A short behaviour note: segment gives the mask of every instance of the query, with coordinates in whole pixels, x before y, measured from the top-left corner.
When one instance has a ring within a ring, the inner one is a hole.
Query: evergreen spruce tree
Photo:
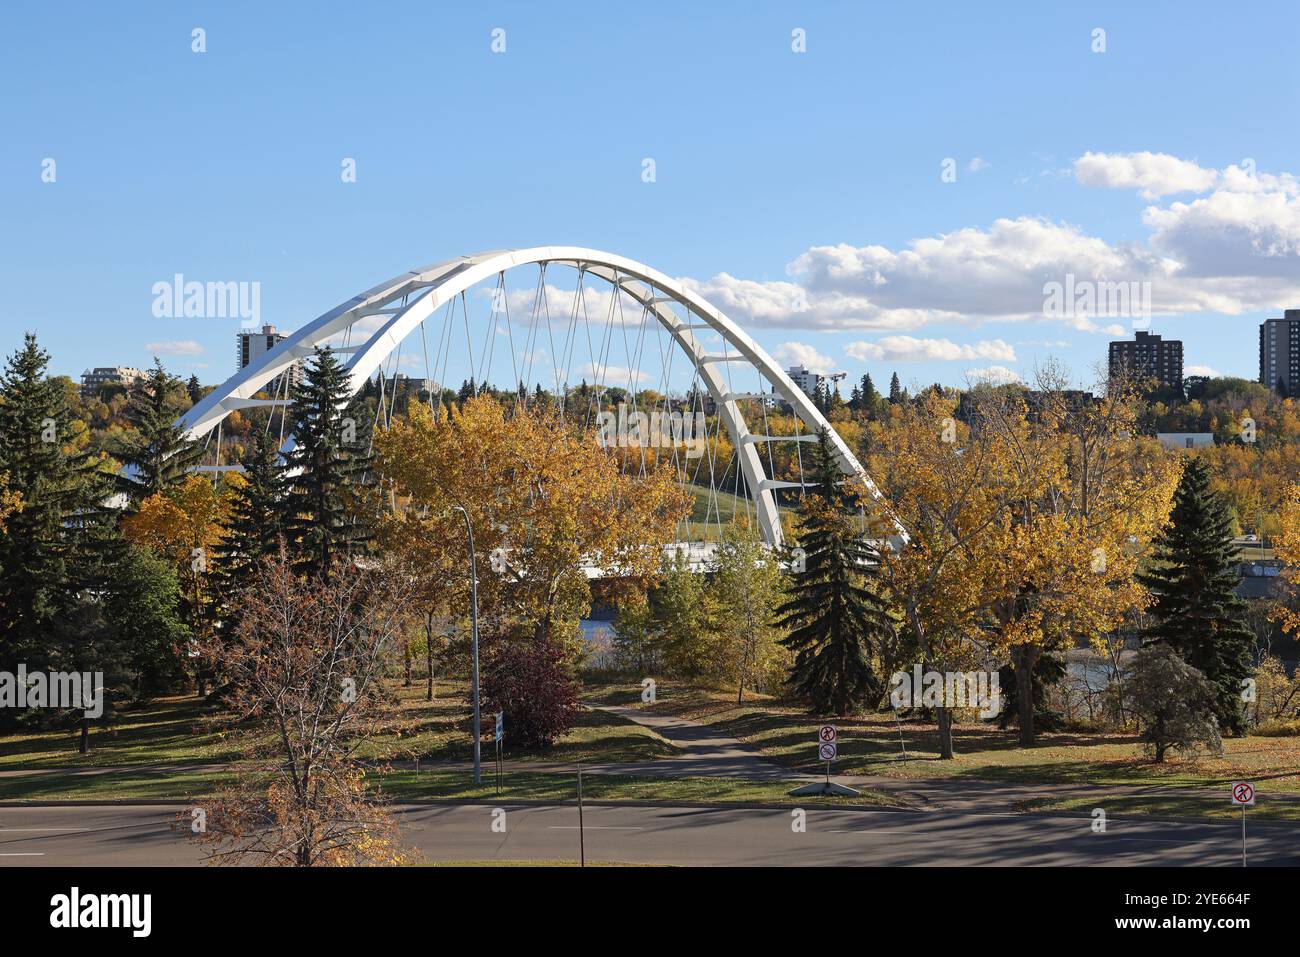
[[[297,569],[306,574],[328,574],[333,563],[364,544],[369,533],[349,504],[370,466],[369,438],[370,421],[359,402],[349,402],[349,373],[328,348],[318,350],[305,368],[301,383],[294,388],[289,409],[291,446],[284,463],[284,492],[280,505],[281,522],[290,558]]]
[[[879,394],[875,387],[872,379],[869,373],[863,375],[860,386],[863,404],[868,411],[872,410],[879,399]]]
[[[1152,567],[1139,578],[1156,598],[1149,612],[1154,621],[1143,634],[1144,643],[1161,642],[1168,644],[1188,664],[1205,675],[1215,689],[1215,715],[1221,730],[1236,735],[1245,730],[1241,684],[1251,671],[1253,635],[1245,623],[1246,605],[1233,591],[1238,583],[1231,519],[1222,497],[1211,490],[1209,470],[1201,460],[1189,460],[1178,486],[1168,524],[1155,539]]]
[[[184,385],[166,372],[160,361],[155,360],[155,365],[146,378],[131,387],[125,416],[134,431],[119,442],[115,456],[126,465],[126,474],[121,478],[120,486],[134,504],[182,480],[202,456],[202,447],[187,438],[176,420],[183,409]]]
[[[222,577],[229,584],[238,586],[250,568],[261,560],[277,553],[282,534],[282,482],[278,460],[279,452],[275,443],[263,429],[257,429],[241,463],[243,470],[243,482],[235,486],[230,493],[226,536],[217,555]]]
[[[203,388],[196,374],[192,374],[186,384],[186,389],[191,405],[197,404],[204,396]]]
[[[788,600],[777,609],[777,626],[791,630],[780,642],[796,654],[788,679],[795,692],[809,700],[816,714],[846,714],[871,703],[882,694],[881,682],[872,669],[871,654],[892,635],[893,624],[886,607],[871,586],[880,557],[858,528],[857,516],[843,507],[841,492],[836,484],[840,476],[827,432],[823,429],[814,448],[812,471],[817,484],[800,509],[800,546],[803,551],[803,570],[793,574]]]
[[[897,404],[902,401],[904,397],[903,392],[899,378],[896,372],[891,375],[888,400],[892,404]]]
[[[827,405],[826,414],[835,413],[844,407],[844,401],[839,391],[838,386],[833,386],[827,385]]]
[[[70,452],[79,437],[72,432],[74,417],[61,383],[46,376],[49,356],[28,333],[22,348],[8,359],[0,379],[0,474],[8,474],[8,490],[21,496],[21,509],[8,516],[0,536],[0,670],[13,672],[21,662],[31,671],[47,668],[52,658],[51,637],[59,620],[71,620],[76,604],[88,600],[89,568],[106,554],[97,539],[109,539],[104,501],[112,494],[110,485],[92,452]]]
[[[243,483],[237,485],[230,494],[226,535],[217,553],[216,568],[220,598],[222,631],[229,636],[238,628],[240,603],[238,595],[252,578],[255,567],[262,560],[277,555],[283,538],[282,515],[283,485],[278,462],[278,448],[263,429],[254,431],[252,444],[242,460]]]

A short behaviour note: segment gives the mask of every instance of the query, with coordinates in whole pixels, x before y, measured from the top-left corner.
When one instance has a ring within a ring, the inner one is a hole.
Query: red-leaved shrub
[[[482,688],[485,712],[504,711],[505,744],[527,748],[548,748],[575,724],[579,710],[577,685],[564,664],[559,650],[548,643],[530,642],[520,644],[504,643],[491,652],[486,663]]]

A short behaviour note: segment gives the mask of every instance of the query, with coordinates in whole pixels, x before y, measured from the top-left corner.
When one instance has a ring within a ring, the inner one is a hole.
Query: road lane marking
[[[18,857],[41,856],[45,856],[44,852],[14,852],[12,853],[0,853],[0,857]]]
[[[582,828],[584,830],[596,830],[600,829],[617,830],[642,830],[646,828],[639,826],[603,826],[589,825]],[[548,829],[580,829],[578,825],[571,825],[569,826],[548,826]]]

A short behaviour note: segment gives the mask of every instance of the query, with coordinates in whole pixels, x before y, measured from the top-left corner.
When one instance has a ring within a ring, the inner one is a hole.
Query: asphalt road
[[[720,808],[586,805],[584,815],[587,860],[680,865],[959,865],[1034,865],[1039,866],[1120,865],[1241,866],[1240,826],[1236,823],[1182,823],[1131,818],[1110,820],[1106,834],[1093,833],[1090,818],[1081,816],[849,809],[810,809],[806,816],[806,832],[794,832],[790,808]],[[195,865],[201,863],[201,850],[170,829],[176,806],[44,806],[0,808],[0,867],[53,865],[76,866]],[[578,814],[576,806],[410,805],[398,807],[407,841],[430,861],[502,860],[577,860],[579,853]],[[1300,866],[1300,825],[1248,825],[1248,851],[1251,864]],[[494,810],[505,809],[505,834],[493,831]]]

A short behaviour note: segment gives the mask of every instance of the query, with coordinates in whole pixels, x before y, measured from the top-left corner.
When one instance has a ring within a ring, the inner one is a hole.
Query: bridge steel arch
[[[850,449],[808,397],[748,334],[718,309],[670,277],[642,263],[615,254],[574,246],[546,246],[523,249],[492,251],[456,258],[400,274],[342,303],[296,331],[224,383],[189,410],[177,423],[192,440],[206,437],[231,412],[246,408],[282,404],[282,400],[254,398],[255,394],[321,346],[365,319],[382,316],[383,322],[365,341],[334,350],[352,354],[347,363],[354,395],[395,349],[435,311],[478,283],[520,266],[562,264],[605,280],[654,315],[693,364],[728,430],[767,545],[780,546],[783,538],[773,489],[802,485],[767,477],[759,451],[759,443],[776,440],[815,440],[816,432],[826,427],[841,473],[861,481],[884,515],[890,514],[882,494]],[[694,331],[706,328],[716,333],[759,373],[808,429],[808,435],[775,438],[751,431],[737,402],[746,395],[729,391],[717,365],[738,357],[708,353]],[[686,308],[686,322],[672,310],[670,301]],[[704,325],[690,321],[695,315]]]

